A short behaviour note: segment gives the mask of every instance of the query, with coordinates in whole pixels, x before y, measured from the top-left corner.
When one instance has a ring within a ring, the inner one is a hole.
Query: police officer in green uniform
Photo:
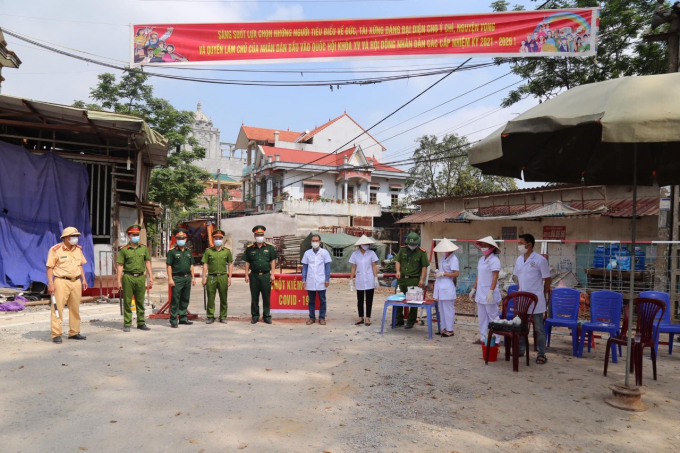
[[[191,285],[195,285],[196,283],[193,270],[194,260],[191,250],[186,246],[187,236],[187,231],[183,229],[178,229],[175,233],[176,246],[168,252],[166,261],[167,267],[167,272],[169,277],[168,283],[171,288],[172,294],[170,308],[170,324],[172,328],[178,328],[178,316],[179,318],[179,324],[190,325],[194,322],[187,320],[187,310],[189,305]]]
[[[129,332],[132,320],[131,303],[133,295],[135,299],[137,318],[137,328],[141,330],[151,330],[145,323],[144,304],[146,285],[145,269],[149,277],[148,288],[152,288],[153,282],[150,254],[146,245],[140,243],[140,225],[135,224],[130,226],[126,231],[130,242],[119,250],[117,258],[117,283],[122,292],[124,303],[124,332]]]
[[[406,293],[409,286],[416,286],[423,287],[426,282],[426,276],[429,265],[429,261],[425,250],[419,247],[420,243],[420,238],[417,233],[411,232],[407,236],[405,245],[401,247],[394,259],[396,265],[397,283],[401,292]],[[408,321],[405,327],[407,329],[412,329],[417,319],[417,310],[412,308],[409,311]],[[403,307],[397,307],[397,326],[404,326]]]
[[[245,265],[245,282],[250,284],[251,298],[251,312],[252,318],[251,323],[254,324],[258,322],[260,316],[259,307],[259,294],[262,293],[263,307],[263,318],[265,323],[271,324],[270,303],[270,299],[271,285],[274,281],[275,264],[277,256],[275,247],[271,244],[264,242],[264,233],[266,230],[265,226],[259,225],[252,228],[255,238],[255,243],[249,245],[246,249],[244,257]]]
[[[207,308],[206,315],[207,319],[206,324],[212,324],[215,320],[215,304],[216,292],[219,292],[220,304],[220,308],[219,319],[220,323],[227,323],[227,318],[228,304],[227,299],[228,287],[232,285],[233,259],[231,251],[222,245],[225,234],[223,230],[215,230],[212,234],[214,246],[206,250],[202,259],[203,266],[202,277],[202,283],[207,293]]]

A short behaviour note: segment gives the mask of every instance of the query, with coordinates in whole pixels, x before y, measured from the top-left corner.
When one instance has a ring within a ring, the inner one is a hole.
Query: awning
[[[390,183],[389,185],[390,189],[395,189],[399,190],[403,189],[403,184]]]
[[[372,188],[379,189],[380,187],[380,183],[375,182],[371,182],[370,184],[370,188],[371,188],[374,189]]]
[[[302,181],[303,183],[303,185],[312,185],[316,186],[317,185],[321,186],[323,185],[323,181],[314,179],[307,179]]]

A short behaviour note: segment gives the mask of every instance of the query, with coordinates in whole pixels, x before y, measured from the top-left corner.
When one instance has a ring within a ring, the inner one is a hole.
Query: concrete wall
[[[313,202],[297,200],[286,200],[282,202],[282,211],[291,214],[309,214],[320,215],[347,216],[378,217],[381,215],[381,209],[379,205],[348,203],[326,202]]]

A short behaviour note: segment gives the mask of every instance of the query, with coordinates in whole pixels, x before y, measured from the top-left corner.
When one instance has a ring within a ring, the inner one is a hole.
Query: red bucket
[[[498,351],[499,353],[499,347],[497,346],[492,346],[491,348],[490,346],[489,362],[493,362],[497,361]],[[483,357],[486,361],[487,348],[485,344],[482,344]]]

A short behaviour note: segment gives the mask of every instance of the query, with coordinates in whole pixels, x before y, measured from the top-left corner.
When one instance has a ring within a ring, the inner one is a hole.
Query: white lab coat
[[[517,276],[520,290],[521,291],[529,292],[536,295],[538,299],[534,312],[536,314],[541,314],[545,312],[547,307],[544,291],[544,279],[551,277],[548,261],[541,255],[533,251],[528,260],[524,261],[524,254],[518,257],[515,265],[513,274]]]
[[[501,265],[499,258],[494,254],[492,254],[487,257],[481,256],[478,263],[477,280],[477,289],[475,297],[476,304],[488,304],[486,297],[491,285],[494,271],[500,271]],[[498,282],[494,291],[493,301],[492,304],[498,305],[501,300],[501,295]]]
[[[325,274],[325,263],[330,263],[332,260],[328,251],[320,247],[315,254],[313,249],[306,250],[301,263],[308,265],[306,280],[306,289],[309,291],[321,291],[326,290],[325,283],[326,279]]]
[[[380,261],[374,251],[369,249],[362,254],[361,250],[354,251],[350,257],[349,264],[356,264],[356,276],[355,278],[356,290],[369,290],[375,288],[375,276],[373,272],[372,263]]]
[[[435,279],[433,297],[438,300],[456,300],[456,288],[452,277],[446,276]],[[447,258],[445,258],[440,261],[439,272],[443,272],[450,273],[455,271],[459,271],[459,262],[454,252]]]

